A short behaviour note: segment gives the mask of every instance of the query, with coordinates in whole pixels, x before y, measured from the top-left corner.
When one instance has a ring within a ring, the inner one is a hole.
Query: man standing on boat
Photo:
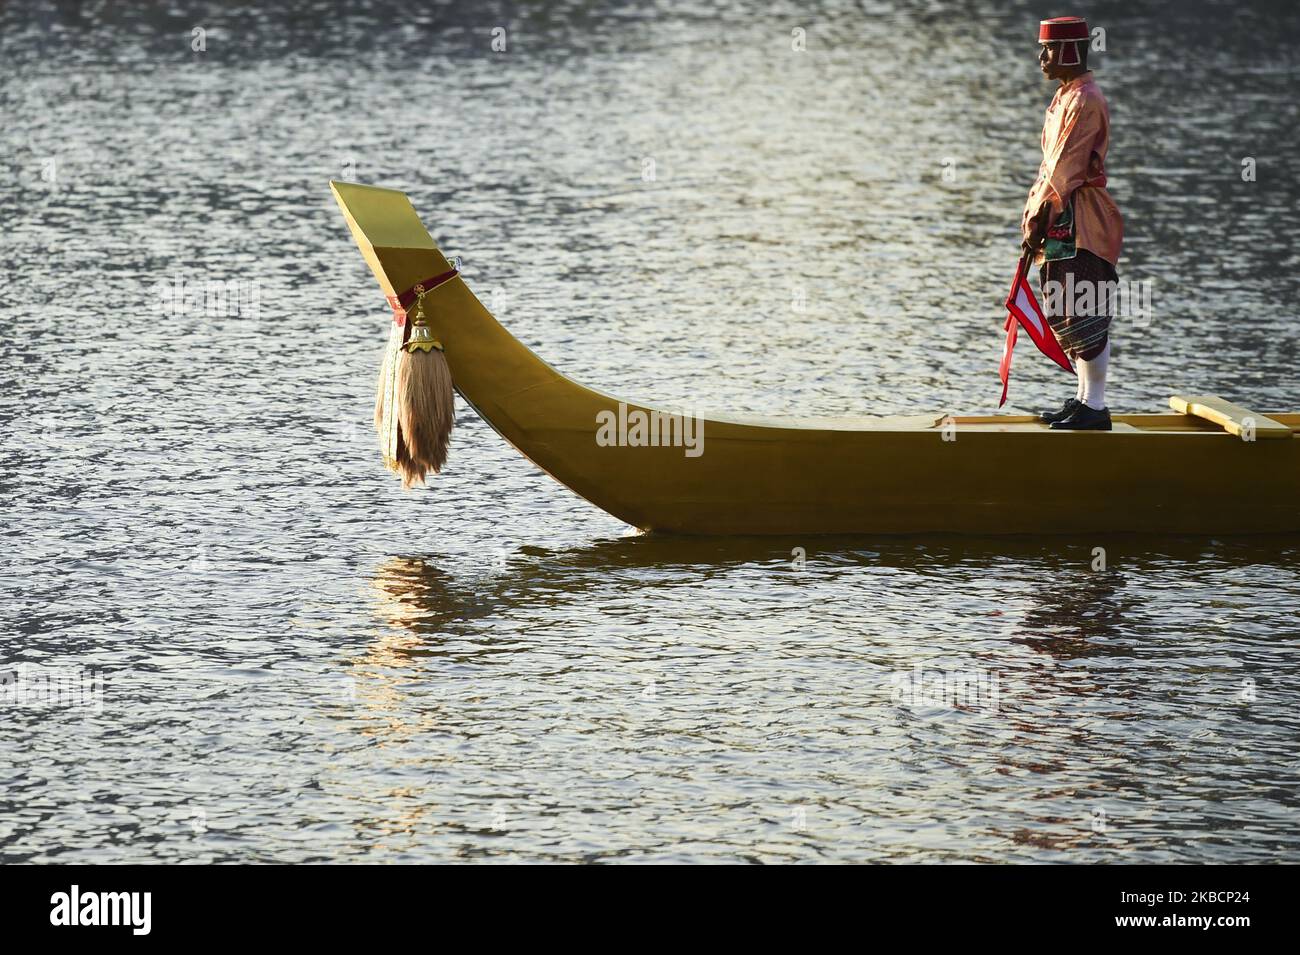
[[[1116,266],[1122,243],[1123,221],[1107,190],[1104,163],[1109,144],[1109,114],[1107,104],[1087,65],[1090,31],[1084,18],[1060,17],[1039,22],[1040,68],[1046,77],[1060,83],[1047,111],[1041,139],[1043,157],[1038,177],[1029,194],[1022,217],[1023,248],[1040,268],[1045,314],[1063,350],[1077,361],[1078,387],[1059,412],[1046,412],[1040,417],[1054,429],[1081,430],[1110,430],[1111,422],[1104,395],[1110,351],[1109,330],[1117,280]]]

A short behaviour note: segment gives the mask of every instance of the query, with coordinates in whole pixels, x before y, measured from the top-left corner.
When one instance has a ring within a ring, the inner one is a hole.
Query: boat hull
[[[620,424],[637,413],[672,417],[674,411],[626,402],[582,386],[553,369],[501,326],[459,277],[426,296],[426,309],[461,396],[523,455],[585,499],[637,529],[676,534],[1097,534],[1117,532],[1168,534],[1300,533],[1300,440],[1286,428],[1300,427],[1300,415],[1273,415],[1284,424],[1282,440],[1245,440],[1195,416],[1179,414],[1116,416],[1114,432],[1055,432],[1026,417],[952,418],[936,415],[871,419],[749,419],[709,415],[691,419],[699,444],[675,443],[643,444],[644,435],[626,434]],[[395,296],[449,267],[402,192],[334,182],[335,195],[386,296]],[[611,442],[610,417],[620,423]]]
[[[1060,432],[1026,422],[1000,426],[936,418],[929,426],[893,427],[864,420],[859,429],[753,426],[706,418],[700,424],[701,454],[690,458],[682,447],[601,447],[595,442],[593,419],[600,406],[579,409],[559,387],[552,394],[541,388],[501,432],[541,467],[607,512],[640,529],[685,534],[840,534],[844,533],[1079,534],[1108,532],[1229,534],[1300,531],[1300,441],[1249,442],[1209,430],[1165,431]]]

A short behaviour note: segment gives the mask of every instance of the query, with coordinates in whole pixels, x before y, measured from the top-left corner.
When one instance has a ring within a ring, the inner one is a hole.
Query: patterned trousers
[[[1116,271],[1109,262],[1084,249],[1078,249],[1074,258],[1045,262],[1040,269],[1040,282],[1043,292],[1043,308],[1049,323],[1061,347],[1070,357],[1090,360],[1098,355],[1105,346],[1114,310],[1118,279]]]

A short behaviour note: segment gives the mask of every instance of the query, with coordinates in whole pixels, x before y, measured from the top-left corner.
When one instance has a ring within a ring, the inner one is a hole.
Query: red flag
[[[1075,373],[1072,365],[1060,346],[1038,303],[1027,278],[1029,254],[1020,259],[1013,282],[1005,303],[1009,313],[1005,325],[1007,335],[999,371],[1003,389],[999,407],[1006,403],[1012,355],[1017,339],[1019,327],[1023,326],[1040,351],[1068,372]]]

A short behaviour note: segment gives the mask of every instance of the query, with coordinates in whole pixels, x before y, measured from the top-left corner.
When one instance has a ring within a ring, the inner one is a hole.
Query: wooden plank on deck
[[[1174,395],[1169,398],[1169,406],[1174,410],[1213,422],[1231,434],[1248,437],[1252,429],[1255,438],[1262,439],[1290,438],[1293,432],[1290,427],[1269,417],[1228,401],[1218,396],[1192,396]]]

